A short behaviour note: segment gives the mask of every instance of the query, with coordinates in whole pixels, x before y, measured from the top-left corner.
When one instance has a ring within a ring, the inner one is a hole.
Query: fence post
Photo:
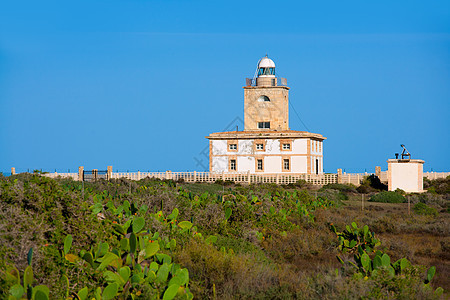
[[[81,165],[78,170],[78,181],[84,181],[83,175],[84,169],[83,165],[82,167]]]
[[[338,168],[340,169],[337,169],[337,183],[340,184],[342,183],[342,169]]]
[[[362,196],[361,200],[362,198],[362,211],[364,211],[364,194],[360,195]]]
[[[112,166],[107,166],[107,180],[113,179],[112,178]]]
[[[16,174],[15,169],[15,167],[11,167],[11,175],[15,175]]]
[[[410,198],[407,194],[408,204],[408,215],[410,215]]]
[[[98,169],[93,169],[92,172],[93,176],[93,180],[96,181],[97,179],[98,173]]]
[[[222,181],[225,181],[225,174],[223,170],[222,173]]]
[[[376,166],[375,169],[375,174],[377,177],[381,179],[381,168],[380,166]]]
[[[137,173],[137,178],[138,182],[140,179],[140,175],[141,177],[140,172],[139,170]]]
[[[276,177],[276,184],[279,184],[279,175],[277,172]]]
[[[247,175],[247,181],[249,185],[251,183],[250,170],[248,170]]]

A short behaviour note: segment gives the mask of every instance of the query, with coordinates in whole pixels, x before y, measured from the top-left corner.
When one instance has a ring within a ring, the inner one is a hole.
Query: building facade
[[[265,173],[269,174],[278,173],[292,173],[323,174],[323,142],[326,138],[319,134],[302,131],[289,130],[289,88],[286,84],[286,79],[275,77],[275,63],[266,56],[259,61],[254,78],[247,80],[244,89],[244,130],[213,133],[208,136],[210,148],[209,153],[210,172],[220,173],[225,172],[236,172]]]

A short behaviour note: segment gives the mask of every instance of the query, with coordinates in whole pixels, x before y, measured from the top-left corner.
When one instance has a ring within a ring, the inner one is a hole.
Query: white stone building
[[[213,133],[206,137],[210,140],[209,158],[210,172],[220,173],[227,172],[245,173],[244,172],[269,174],[280,173],[290,173],[323,174],[323,142],[326,138],[319,134],[302,131],[289,130],[289,89],[286,85],[286,79],[275,77],[275,63],[266,56],[259,61],[254,79],[247,79],[247,84],[244,88],[244,131],[234,131]]]
[[[412,193],[414,192],[419,193],[424,192],[423,187],[423,167],[424,161],[417,159],[388,159],[388,191],[394,191],[398,189],[404,190],[405,192]]]

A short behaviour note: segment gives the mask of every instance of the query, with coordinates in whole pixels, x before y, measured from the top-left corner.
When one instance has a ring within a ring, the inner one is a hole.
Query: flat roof
[[[283,130],[279,131],[273,130],[257,130],[247,131],[232,131],[211,133],[208,137],[207,135],[206,138],[211,140],[230,139],[268,139],[291,138],[310,138],[320,140],[324,140],[327,138],[319,134],[305,131]]]
[[[275,86],[268,86],[262,85],[260,86],[245,86],[242,88],[247,89],[259,89],[270,88],[274,89],[272,88],[277,88],[289,90],[290,88],[286,86],[279,85]]]
[[[424,161],[425,160],[415,159],[388,159],[387,162],[390,163],[422,163],[423,165]]]

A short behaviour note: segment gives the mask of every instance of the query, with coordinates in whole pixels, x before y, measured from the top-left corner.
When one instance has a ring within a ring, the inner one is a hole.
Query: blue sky
[[[243,87],[246,78],[253,75],[258,60],[267,53],[276,62],[278,75],[287,78],[290,89],[290,101],[310,131],[326,135],[324,166],[326,173],[342,168],[349,172],[373,172],[376,165],[387,168],[386,160],[401,151],[400,144],[405,144],[413,157],[426,160],[424,171],[450,171],[450,151],[450,1],[308,1],[153,1],[126,1],[4,1],[0,6],[0,171],[8,172],[13,165],[20,171],[39,169],[50,171],[74,171],[79,167],[105,169],[107,165],[113,165],[114,170],[201,171],[207,168],[208,159],[202,152],[208,144],[204,136],[237,124],[242,128],[243,108]],[[290,128],[305,131],[304,125],[291,109]]]

